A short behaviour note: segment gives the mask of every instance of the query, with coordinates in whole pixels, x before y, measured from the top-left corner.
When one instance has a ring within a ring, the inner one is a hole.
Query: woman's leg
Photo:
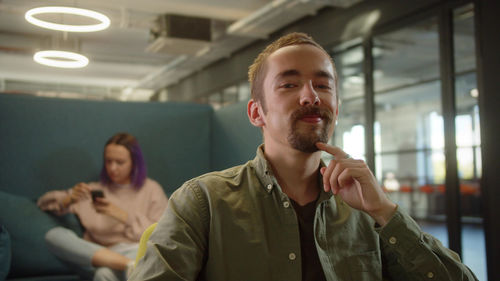
[[[112,269],[109,267],[101,267],[97,269],[93,279],[93,281],[122,281],[127,280],[127,274],[129,273],[124,270],[120,270]],[[117,244],[117,245],[110,247],[109,251],[113,253],[118,253],[123,257],[127,257],[127,261],[128,265],[125,267],[132,267],[132,268],[127,268],[127,270],[133,269],[133,263],[138,249],[138,244]],[[105,252],[97,252],[94,257],[103,254],[98,258],[112,258],[112,256]],[[122,261],[126,261],[123,258]]]
[[[93,270],[92,265],[92,258],[95,252],[105,247],[87,241],[79,237],[71,230],[61,227],[55,227],[48,231],[45,236],[45,240],[50,251],[60,259],[85,270]]]
[[[112,269],[122,271],[126,269],[128,263],[133,260],[102,246],[85,240],[79,237],[71,230],[61,227],[56,227],[46,232],[45,239],[50,250],[50,251],[62,260],[74,265],[79,269],[85,272],[93,271],[97,268],[102,267],[108,267]]]
[[[107,248],[102,248],[97,250],[92,257],[91,261],[93,266],[98,267],[104,267],[102,266],[108,267],[112,269],[119,270],[126,270],[128,263],[132,261],[132,259],[111,250]]]
[[[107,267],[100,267],[96,269],[96,270],[92,280],[95,281],[125,281],[126,277],[124,272],[119,270],[114,270]]]

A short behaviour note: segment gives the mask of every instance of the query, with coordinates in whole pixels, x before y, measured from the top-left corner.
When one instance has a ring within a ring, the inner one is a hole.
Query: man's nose
[[[319,96],[318,98],[318,93],[316,92],[312,83],[312,81],[309,82],[304,84],[301,90],[300,100],[300,104],[304,106],[305,105],[309,105],[313,104],[315,105],[319,105],[320,101]]]

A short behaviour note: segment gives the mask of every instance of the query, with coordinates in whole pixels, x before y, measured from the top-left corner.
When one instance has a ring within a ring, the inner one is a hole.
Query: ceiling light
[[[45,28],[56,30],[72,32],[88,32],[99,31],[107,28],[110,24],[110,19],[106,16],[100,13],[93,11],[85,9],[76,8],[68,7],[61,7],[52,6],[48,7],[41,7],[32,9],[26,12],[25,19],[29,22],[35,25]],[[36,15],[41,14],[45,14],[48,13],[52,13],[69,14],[83,16],[95,19],[101,22],[100,23],[91,25],[75,25],[59,24],[41,20],[34,17]]]
[[[54,67],[67,68],[79,68],[87,66],[88,62],[89,62],[88,58],[82,55],[77,53],[61,51],[51,50],[45,51],[40,51],[36,53],[33,58],[36,62],[45,65]]]
[[[470,90],[470,96],[474,98],[478,98],[479,94],[479,92],[477,88],[473,88],[475,89]]]

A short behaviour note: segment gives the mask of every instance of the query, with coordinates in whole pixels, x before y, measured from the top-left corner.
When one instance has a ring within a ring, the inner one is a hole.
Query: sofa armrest
[[[11,250],[12,256],[11,265],[8,278],[17,278],[33,276],[55,275],[72,274],[71,270],[48,251],[44,238],[46,232],[50,229],[56,226],[63,226],[74,230],[77,234],[81,235],[82,231],[81,227],[75,215],[71,214],[59,217],[41,211],[36,205],[34,201],[28,198],[0,191],[0,224],[7,228],[9,232],[11,240]]]

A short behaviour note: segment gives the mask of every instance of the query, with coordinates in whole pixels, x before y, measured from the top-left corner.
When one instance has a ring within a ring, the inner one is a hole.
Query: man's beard
[[[310,153],[316,152],[318,150],[315,144],[319,142],[327,143],[329,136],[328,132],[333,120],[333,113],[325,109],[321,109],[317,106],[311,105],[310,106],[302,107],[295,111],[290,117],[291,121],[290,131],[287,139],[289,143],[293,148],[303,152]],[[320,116],[323,122],[315,126],[302,124],[306,126],[308,127],[299,131],[298,127],[299,123],[302,118],[308,115],[316,115]]]

